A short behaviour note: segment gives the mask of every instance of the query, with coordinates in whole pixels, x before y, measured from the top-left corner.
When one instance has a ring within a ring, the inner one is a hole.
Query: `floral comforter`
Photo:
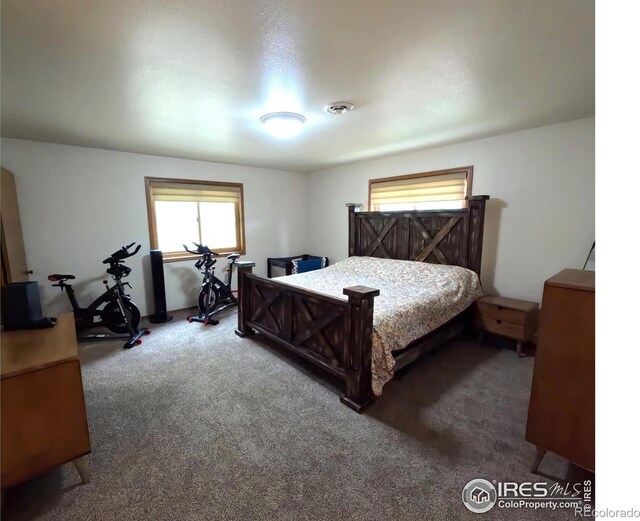
[[[381,294],[374,301],[372,360],[372,389],[375,395],[380,395],[384,384],[393,377],[395,362],[391,352],[405,348],[408,344],[442,325],[464,310],[483,294],[477,273],[466,268],[409,261],[364,257],[351,257],[324,269],[277,278],[280,282],[344,299],[343,288],[358,285],[379,289]]]

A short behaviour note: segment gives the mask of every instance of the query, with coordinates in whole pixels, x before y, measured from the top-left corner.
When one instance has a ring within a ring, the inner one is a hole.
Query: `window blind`
[[[241,204],[241,189],[237,186],[214,185],[204,184],[192,184],[152,181],[150,186],[151,196],[154,201],[173,201],[206,202],[230,203]]]
[[[408,203],[429,203],[443,201],[457,201],[465,199],[467,184],[466,172],[457,172],[455,173],[376,182],[371,182],[371,208],[375,210],[381,205]]]

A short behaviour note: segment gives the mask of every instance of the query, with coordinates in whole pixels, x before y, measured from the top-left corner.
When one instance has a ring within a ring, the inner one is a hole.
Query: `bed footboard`
[[[371,357],[374,298],[379,294],[379,290],[361,286],[345,288],[343,293],[348,296],[348,301],[278,282],[272,279],[265,279],[252,274],[252,265],[238,266],[239,295],[238,322],[237,335],[244,336],[259,332],[341,379],[345,382],[345,393],[341,398],[341,402],[359,412],[374,401],[371,386]]]

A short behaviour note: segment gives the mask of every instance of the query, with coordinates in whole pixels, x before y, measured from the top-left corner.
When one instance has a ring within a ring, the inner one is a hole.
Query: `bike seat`
[[[59,281],[72,280],[76,278],[74,275],[66,274],[52,274],[48,276],[48,280],[51,281]]]
[[[227,259],[231,261],[231,260],[235,260],[239,258],[240,256],[241,255],[237,253],[233,253],[229,255],[228,254]]]

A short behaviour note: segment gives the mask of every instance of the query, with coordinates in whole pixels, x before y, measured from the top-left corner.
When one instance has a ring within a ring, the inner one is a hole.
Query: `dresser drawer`
[[[511,324],[523,326],[526,324],[527,312],[522,310],[508,308],[495,304],[479,301],[477,304],[477,309],[479,316],[487,318],[507,322]]]
[[[477,326],[486,331],[517,340],[526,340],[525,325],[523,324],[516,324],[500,319],[493,318],[477,314],[476,319]]]
[[[45,472],[51,468],[89,453],[91,451],[79,360],[72,360],[60,364],[2,379],[1,388],[2,423],[1,430],[1,475],[3,487],[17,484]]]

